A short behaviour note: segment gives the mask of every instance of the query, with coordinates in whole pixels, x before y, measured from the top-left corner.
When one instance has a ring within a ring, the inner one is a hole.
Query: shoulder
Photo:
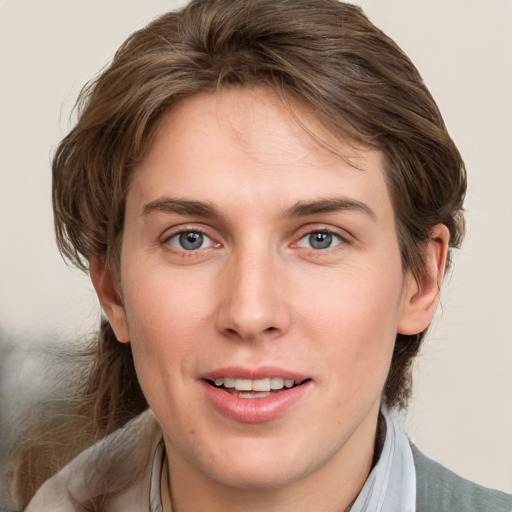
[[[146,511],[149,500],[149,474],[151,473],[152,459],[161,440],[161,432],[160,427],[151,411],[146,411],[119,430],[103,439],[83,452],[44,484],[37,492],[25,512],[75,512],[79,510],[93,510],[101,502],[102,509],[114,512],[121,509],[125,512],[139,510],[138,503],[144,503]],[[130,503],[130,508],[126,508],[125,503]]]
[[[417,493],[417,512],[443,511],[458,512],[512,512],[512,495],[499,491],[486,488],[463,478],[422,454],[415,445],[411,445],[416,469]]]

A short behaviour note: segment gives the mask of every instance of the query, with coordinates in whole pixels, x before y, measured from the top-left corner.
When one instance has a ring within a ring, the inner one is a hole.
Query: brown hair
[[[297,99],[308,105],[334,136],[376,149],[384,155],[385,169],[396,218],[396,225],[404,268],[419,276],[423,270],[423,251],[432,227],[441,222],[449,228],[452,248],[458,246],[464,233],[462,206],[466,184],[464,164],[445,127],[440,112],[413,64],[393,41],[369,22],[359,7],[332,0],[194,0],[182,10],[165,14],[129,37],[116,54],[110,66],[81,92],[78,104],[78,122],[57,149],[53,162],[53,196],[57,241],[62,254],[85,271],[92,256],[104,258],[108,271],[116,276],[119,271],[119,256],[123,230],[124,202],[133,169],[145,154],[160,116],[180,100],[202,91],[213,91],[229,86],[270,88],[282,98]],[[81,405],[95,411],[91,439],[106,434],[140,412],[146,404],[136,378],[130,352],[117,341],[109,325],[104,322],[95,351],[95,361],[86,385],[87,393]],[[425,333],[412,336],[398,335],[383,399],[389,407],[405,407],[410,391],[410,365],[419,348]]]

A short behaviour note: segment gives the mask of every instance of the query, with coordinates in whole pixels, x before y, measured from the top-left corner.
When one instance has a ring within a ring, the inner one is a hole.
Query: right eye
[[[211,247],[215,244],[207,235],[198,231],[189,230],[179,232],[169,237],[166,242],[175,248],[186,251],[193,251]]]
[[[319,251],[333,248],[339,245],[343,242],[340,236],[334,233],[327,231],[314,231],[307,234],[301,238],[298,244],[299,246],[311,249],[319,250]]]

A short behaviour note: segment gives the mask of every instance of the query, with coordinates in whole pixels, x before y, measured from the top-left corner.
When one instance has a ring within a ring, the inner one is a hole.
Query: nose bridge
[[[226,264],[225,280],[223,284],[223,291],[217,318],[219,328],[222,332],[236,335],[242,339],[255,339],[259,337],[286,331],[289,326],[289,313],[283,291],[283,283],[284,277],[279,264],[279,258],[268,243],[259,243],[253,239],[253,243],[247,243],[233,252]]]

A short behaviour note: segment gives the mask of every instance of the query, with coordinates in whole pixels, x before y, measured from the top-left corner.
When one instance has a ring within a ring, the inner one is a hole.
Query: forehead
[[[285,104],[269,90],[232,88],[213,93],[202,93],[181,101],[161,118],[146,156],[137,167],[129,193],[129,199],[138,196],[138,201],[155,199],[155,194],[168,194],[208,201],[241,198],[248,204],[266,199],[272,196],[275,205],[285,208],[287,199],[307,199],[332,195],[361,195],[373,203],[377,209],[390,205],[380,153],[336,138],[324,127],[307,106],[295,101]]]

